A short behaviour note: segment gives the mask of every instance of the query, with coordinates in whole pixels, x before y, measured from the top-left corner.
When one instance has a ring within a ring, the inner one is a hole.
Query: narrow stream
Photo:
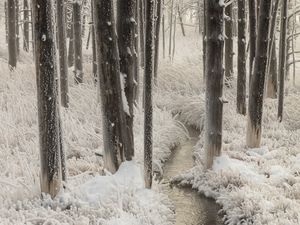
[[[202,196],[195,191],[190,188],[179,188],[175,186],[164,189],[165,194],[167,194],[175,206],[176,214],[176,221],[175,225],[223,225],[221,218],[218,214],[220,207],[211,199],[209,199],[204,196]],[[163,177],[165,180],[169,180],[173,177],[188,169],[193,167],[194,163],[193,156],[193,148],[196,144],[198,139],[198,133],[195,129],[189,128],[188,129],[191,139],[174,150],[169,160],[165,164]]]

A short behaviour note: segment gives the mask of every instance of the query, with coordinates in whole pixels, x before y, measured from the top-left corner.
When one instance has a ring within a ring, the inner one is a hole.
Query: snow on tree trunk
[[[156,14],[157,16],[155,30],[155,40],[154,63],[154,78],[155,83],[157,83],[158,69],[159,51],[160,33],[161,14],[162,9],[161,6],[161,0],[157,0]]]
[[[281,15],[280,36],[279,57],[279,73],[278,71],[279,77],[279,88],[278,109],[278,119],[281,123],[282,120],[283,112],[284,92],[286,71],[286,60],[287,36],[286,38],[287,30],[287,18],[288,4],[287,0],[283,0],[282,2],[281,11]]]
[[[8,10],[7,14],[8,20],[8,46],[9,58],[8,63],[11,69],[12,69],[16,68],[17,64],[17,53],[16,34],[16,12],[15,7],[16,9],[15,0],[8,0],[7,5]]]
[[[37,84],[38,112],[39,130],[40,153],[41,165],[41,191],[55,197],[60,190],[61,186],[62,173],[61,171],[59,125],[59,116],[57,90],[57,74],[56,65],[54,27],[52,21],[52,3],[47,0],[33,0],[33,25],[34,29],[35,57]]]
[[[152,135],[153,117],[152,94],[153,68],[154,31],[155,26],[154,25],[154,0],[146,1],[146,32],[145,45],[145,67],[144,84],[145,92],[144,90],[145,95],[144,114],[144,168],[145,184],[146,188],[151,188],[152,184],[152,158],[153,144]]]
[[[80,1],[75,0],[73,3],[73,29],[74,49],[74,67],[75,83],[82,83],[83,81],[83,74],[82,55],[82,31],[81,12],[81,5]]]
[[[237,111],[239,114],[246,115],[246,23],[245,18],[246,20],[245,5],[245,0],[238,0],[238,62],[237,83]]]
[[[224,18],[224,6],[223,1],[216,1],[206,0],[205,4],[206,4],[206,53],[206,106],[205,129],[205,149],[207,158],[206,161],[206,168],[211,168],[212,166],[214,157],[221,155],[222,141],[222,127],[223,105],[223,81],[224,75],[223,64],[224,42],[223,32]]]
[[[29,7],[28,0],[24,0],[23,5],[23,36],[23,47],[24,51],[28,52],[29,50]]]
[[[58,39],[59,61],[60,86],[61,104],[64,107],[68,108],[69,103],[68,92],[68,75],[67,54],[66,40],[65,11],[65,5],[64,0],[57,0],[56,7],[57,5],[57,26],[58,36],[57,34]]]
[[[261,136],[263,109],[263,100],[265,81],[265,75],[267,63],[269,31],[269,24],[271,4],[272,0],[263,0],[265,1],[260,1],[260,5],[258,27],[258,33],[256,41],[256,53],[252,75],[250,84],[249,99],[248,112],[247,135],[247,146],[251,148],[260,147],[261,140]]]
[[[124,161],[124,144],[123,140],[127,138],[126,131],[126,123],[124,115],[124,109],[122,97],[121,83],[119,59],[119,54],[116,33],[116,26],[114,17],[113,0],[102,1],[94,0],[94,17],[96,41],[97,61],[98,68],[97,71],[99,80],[102,109],[103,124],[104,156],[105,167],[112,173],[116,172],[121,162]]]
[[[256,15],[256,1],[254,0],[248,1],[249,17],[249,57],[249,86],[252,74],[253,65],[255,56],[256,44],[256,22],[257,24]]]
[[[118,1],[117,5],[118,9],[117,25],[118,37],[118,42],[120,58],[120,71],[123,76],[125,76],[125,91],[126,99],[123,99],[124,103],[128,105],[128,112],[124,112],[126,120],[126,129],[127,137],[124,141],[125,156],[126,160],[131,160],[134,155],[134,146],[133,127],[134,107],[134,88],[136,84],[134,77],[135,75],[134,55],[135,53],[135,33],[136,21],[135,16],[136,4],[136,0],[129,0],[125,1]]]
[[[233,49],[233,12],[232,14],[233,3],[232,3],[226,7],[225,10],[226,19],[225,20],[225,83],[227,87],[231,87],[232,86],[233,72],[233,58],[234,54]]]

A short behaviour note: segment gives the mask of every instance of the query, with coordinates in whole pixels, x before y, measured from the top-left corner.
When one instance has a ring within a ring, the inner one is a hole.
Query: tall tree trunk
[[[66,40],[65,11],[65,5],[64,0],[57,0],[56,7],[57,5],[57,13],[58,43],[59,57],[60,87],[61,101],[61,105],[66,108],[68,108],[69,103],[68,92],[68,75],[67,54]]]
[[[81,5],[78,1],[74,1],[73,4],[73,29],[74,49],[74,73],[75,83],[82,83],[83,81],[83,74],[82,55],[82,36],[81,38],[82,32],[81,13]]]
[[[172,48],[172,31],[173,25],[172,27],[173,21],[173,10],[174,0],[171,0],[170,12],[169,25],[170,32],[169,35],[169,57],[171,60]]]
[[[232,3],[226,7],[225,10],[226,19],[225,22],[225,34],[226,38],[225,41],[225,83],[227,87],[231,87],[232,86],[233,72],[233,54],[234,56],[233,49],[233,21],[232,4],[234,3]]]
[[[253,65],[255,56],[256,44],[256,20],[256,1],[254,0],[248,1],[249,5],[248,4],[249,10],[249,43],[250,47],[249,62],[249,85],[250,87]]]
[[[96,40],[97,60],[98,70],[97,68],[98,77],[100,78],[99,82],[101,87],[100,90],[102,109],[103,124],[104,158],[105,167],[112,173],[116,172],[120,164],[124,159],[124,141],[127,137],[126,132],[126,123],[124,115],[123,102],[122,96],[120,67],[119,62],[119,54],[116,33],[115,31],[116,27],[114,15],[113,0],[100,1],[98,0],[94,0],[94,12],[95,32]]]
[[[183,36],[185,36],[185,31],[184,27],[183,20],[180,9],[179,5],[179,3],[177,7],[178,11],[178,15],[180,23]]]
[[[118,1],[118,13],[117,22],[118,38],[118,42],[120,58],[120,70],[121,74],[125,77],[125,91],[126,99],[125,104],[128,104],[128,110],[125,114],[126,121],[127,135],[128,136],[125,142],[125,154],[126,160],[131,160],[134,155],[134,139],[133,134],[134,100],[134,88],[135,84],[134,79],[134,72],[135,70],[134,65],[134,61],[135,45],[134,47],[135,39],[135,28],[136,24],[135,20],[136,0],[128,0],[126,1]]]
[[[145,69],[144,82],[145,92],[144,127],[144,162],[145,184],[146,188],[151,188],[152,184],[152,158],[153,144],[152,135],[153,117],[152,94],[153,67],[153,58],[154,36],[154,1],[146,1],[146,28],[145,51]]]
[[[163,12],[162,19],[162,30],[163,46],[163,58],[165,58],[165,14],[166,12],[164,0],[162,0],[162,8]]]
[[[94,14],[94,2],[93,0],[91,1],[91,5],[92,17],[91,15],[92,21],[91,29],[92,39],[92,48],[93,66],[92,71],[93,69],[93,75],[95,83],[96,84],[98,79],[97,72],[97,67],[96,50],[95,35],[95,31]]]
[[[246,115],[246,21],[245,4],[245,0],[238,0],[238,62],[237,83],[237,111],[239,114]]]
[[[285,84],[286,66],[286,52],[287,36],[286,38],[287,30],[287,20],[288,2],[287,0],[283,0],[282,2],[281,9],[281,17],[280,36],[279,57],[279,72],[278,70],[279,78],[279,88],[278,109],[278,119],[280,122],[282,121],[283,113],[284,91]]]
[[[157,17],[155,29],[155,40],[154,63],[154,80],[157,85],[158,62],[159,60],[159,49],[160,31],[161,13],[161,0],[157,0],[157,13],[156,11]]]
[[[57,84],[56,79],[57,75],[56,66],[54,27],[52,22],[52,3],[47,0],[33,0],[33,19],[34,33],[35,51],[36,49],[35,59],[37,82],[38,110],[39,130],[40,153],[41,165],[41,191],[55,197],[60,190],[62,176],[60,156],[59,118],[60,118],[58,107],[57,88]]]
[[[207,158],[206,161],[206,168],[211,168],[212,166],[214,157],[221,155],[222,141],[222,127],[223,105],[222,94],[223,96],[223,80],[224,76],[223,67],[224,41],[222,37],[223,35],[224,13],[224,5],[219,4],[219,1],[205,0],[206,8],[206,30],[207,34],[206,51],[206,106],[205,129],[205,149]]]
[[[24,26],[23,31],[23,47],[24,51],[28,52],[29,50],[29,9],[28,0],[24,0],[23,5],[23,17],[24,23],[23,21]]]
[[[15,5],[16,15],[15,13],[16,19],[15,25],[16,27],[16,39],[17,53],[17,57],[19,57],[20,53],[20,38],[19,23],[19,0],[15,0]]]
[[[4,2],[5,16],[5,25],[6,39],[6,44],[8,44],[8,10],[7,1]]]
[[[260,1],[260,5],[258,27],[258,33],[256,41],[256,56],[254,61],[254,65],[253,72],[251,79],[249,97],[248,113],[247,134],[247,146],[251,148],[260,147],[261,139],[261,131],[263,111],[263,100],[265,81],[265,76],[267,60],[268,45],[269,29],[269,23],[271,4],[272,0],[264,0]]]
[[[140,10],[139,14],[140,30],[139,28],[140,44],[140,59],[141,67],[144,68],[145,64],[145,13],[144,15],[145,9],[145,4],[144,0],[137,0],[140,1],[140,6],[139,10]]]
[[[205,84],[206,76],[206,55],[207,35],[207,20],[206,22],[207,14],[206,16],[207,12],[206,0],[204,0],[203,3],[203,26],[202,41],[203,50],[202,48],[203,55],[203,59],[202,57],[203,63],[203,84]],[[198,7],[200,8],[200,3],[198,3]],[[200,9],[199,10],[200,12]]]
[[[68,55],[68,66],[70,67],[74,66],[74,38],[73,29],[74,31],[73,24],[73,20],[74,19],[72,19],[69,38],[69,42]],[[73,14],[72,17],[73,18]]]
[[[16,9],[15,0],[8,0],[8,14],[7,12],[8,20],[8,45],[9,59],[8,63],[11,69],[12,69],[16,68],[17,64],[17,53],[16,34]]]

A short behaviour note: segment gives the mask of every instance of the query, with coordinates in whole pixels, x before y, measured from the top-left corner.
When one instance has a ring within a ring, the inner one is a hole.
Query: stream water
[[[164,189],[165,194],[167,194],[173,203],[175,207],[176,215],[176,221],[175,225],[223,225],[222,220],[218,213],[220,207],[216,204],[214,200],[205,197],[190,188],[179,188],[175,186]],[[198,132],[194,129],[188,128],[191,139],[186,141],[186,142],[174,150],[169,160],[165,164],[163,177],[165,180],[169,180],[173,177],[190,168],[194,165],[193,154],[193,148],[196,144],[198,139]]]

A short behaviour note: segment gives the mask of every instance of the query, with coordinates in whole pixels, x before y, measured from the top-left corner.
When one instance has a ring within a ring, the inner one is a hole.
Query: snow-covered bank
[[[97,101],[97,93],[93,83],[90,71],[91,65],[86,63],[85,72],[85,83],[81,85],[74,85],[71,70],[70,74],[70,108],[62,111],[64,131],[64,140],[67,153],[67,163],[69,174],[67,188],[63,196],[55,200],[56,208],[50,209],[47,201],[40,201],[39,174],[40,170],[39,163],[38,132],[36,98],[36,84],[33,63],[20,64],[15,72],[11,73],[4,62],[0,62],[0,67],[2,71],[0,75],[0,115],[1,119],[0,136],[0,224],[8,225],[25,224],[35,224],[49,222],[45,224],[159,224],[171,224],[174,212],[166,197],[158,192],[154,184],[154,191],[147,191],[137,184],[131,187],[131,183],[126,182],[127,186],[115,183],[113,178],[101,177],[103,185],[111,186],[116,193],[108,195],[106,199],[100,198],[103,189],[99,190],[99,198],[95,199],[97,206],[90,206],[86,208],[85,204],[74,203],[74,197],[68,199],[74,189],[79,188],[86,182],[92,182],[95,176],[103,175],[102,158],[94,154],[103,151],[102,132],[100,107]],[[181,124],[173,118],[167,109],[154,107],[154,168],[159,171],[163,163],[169,156],[172,148],[187,138],[186,132]],[[136,112],[134,128],[136,153],[135,160],[139,166],[143,164],[143,111],[139,108]],[[62,210],[70,200],[72,204],[70,209]],[[137,180],[141,182],[141,177],[137,176]],[[128,174],[128,181],[132,175]]]
[[[227,224],[231,225],[240,224],[276,224],[295,225],[300,223],[300,197],[299,193],[300,183],[300,179],[299,175],[300,169],[300,131],[298,111],[294,106],[300,103],[300,93],[296,90],[290,90],[289,94],[286,98],[284,120],[281,124],[277,122],[277,100],[266,99],[264,109],[263,128],[262,147],[258,149],[248,149],[245,144],[246,132],[246,117],[237,114],[236,111],[234,90],[225,89],[225,96],[230,102],[224,106],[223,139],[223,154],[215,160],[212,171],[205,171],[202,165],[204,157],[203,141],[202,134],[195,148],[195,157],[198,165],[185,174],[178,176],[175,180],[180,181],[182,185],[190,185],[206,196],[214,198],[222,207],[226,214],[225,219]],[[197,117],[190,117],[190,122],[196,126],[200,124],[203,119],[199,115],[203,115],[204,109],[204,93],[186,100],[185,107],[181,104],[177,111],[182,115],[187,115],[191,110],[199,116]]]

